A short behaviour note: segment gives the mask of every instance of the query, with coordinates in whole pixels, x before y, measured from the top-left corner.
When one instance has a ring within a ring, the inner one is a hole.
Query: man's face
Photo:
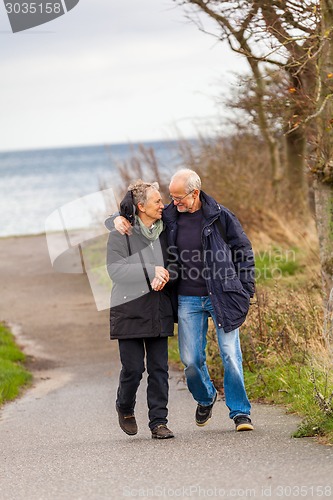
[[[181,180],[175,180],[170,183],[169,189],[170,195],[173,199],[173,202],[179,212],[191,212],[193,207],[194,203],[193,193],[187,193],[185,189],[185,182]]]

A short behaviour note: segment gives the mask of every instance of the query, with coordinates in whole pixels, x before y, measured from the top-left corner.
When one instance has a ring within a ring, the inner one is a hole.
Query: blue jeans
[[[242,365],[242,356],[238,329],[225,333],[222,328],[218,328],[213,308],[209,296],[200,297],[179,295],[178,300],[178,336],[180,356],[185,368],[185,374],[188,387],[194,398],[200,405],[207,406],[213,403],[216,390],[211,380],[207,366],[205,349],[207,341],[206,337],[208,328],[208,317],[211,316],[215,324],[219,348],[224,368],[224,387],[226,404],[229,409],[229,415],[231,419],[238,415],[249,415],[251,407],[245,389]]]

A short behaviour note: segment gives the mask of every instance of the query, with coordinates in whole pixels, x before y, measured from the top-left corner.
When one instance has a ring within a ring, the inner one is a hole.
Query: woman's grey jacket
[[[168,283],[162,291],[153,291],[150,285],[155,275],[155,266],[162,266],[166,268],[168,264],[167,241],[166,234],[163,230],[159,238],[152,242],[143,236],[138,226],[134,226],[131,236],[124,236],[114,229],[112,217],[105,222],[106,228],[111,229],[108,241],[107,252],[107,269],[112,282],[110,317],[110,339],[128,339],[148,337],[167,336],[173,335],[174,319],[171,298],[172,287]]]

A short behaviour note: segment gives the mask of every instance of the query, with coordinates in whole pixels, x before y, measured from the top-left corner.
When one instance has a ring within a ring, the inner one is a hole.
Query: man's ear
[[[198,197],[200,192],[199,189],[195,189],[193,192],[194,198],[197,198]]]

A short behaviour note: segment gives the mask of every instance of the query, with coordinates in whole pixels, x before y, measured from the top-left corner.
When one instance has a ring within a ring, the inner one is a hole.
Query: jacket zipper
[[[214,223],[219,217],[218,215],[216,218],[212,220],[210,224],[207,225],[202,228],[201,237],[201,239],[204,252],[205,251],[204,240],[203,238],[204,232],[205,229],[211,227]],[[212,296],[212,292],[209,287],[208,289],[208,285],[207,283],[207,288],[210,296],[211,294]],[[223,322],[219,323],[218,321],[218,326],[221,328],[223,328]],[[222,319],[223,316],[223,313],[221,309],[219,312],[219,316],[220,314]],[[206,260],[204,260],[204,264],[206,268],[207,266],[208,268]],[[211,301],[213,309],[215,310],[214,304]],[[218,320],[218,316],[215,311],[217,322]]]

